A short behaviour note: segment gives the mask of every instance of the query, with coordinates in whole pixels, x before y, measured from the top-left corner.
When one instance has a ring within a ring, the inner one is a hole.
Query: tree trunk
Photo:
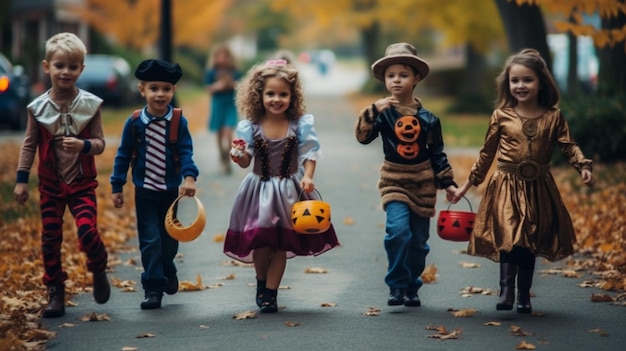
[[[626,49],[623,41],[611,47],[609,46],[598,50],[599,61],[598,94],[606,96],[613,96],[626,93]],[[602,28],[606,30],[622,28],[626,23],[626,15],[620,13],[618,17],[607,19],[602,19]]]
[[[570,95],[576,95],[580,92],[579,86],[580,86],[578,74],[578,43],[577,36],[570,32],[568,32],[567,36],[569,45],[568,46],[568,58],[567,85],[567,93]]]
[[[543,17],[541,10],[538,6],[525,4],[518,6],[514,1],[504,0],[495,0],[497,6],[500,13],[507,37],[509,45],[509,49],[515,52],[525,48],[532,48],[539,51],[548,65],[548,67],[552,67],[552,61],[546,38],[546,30]]]

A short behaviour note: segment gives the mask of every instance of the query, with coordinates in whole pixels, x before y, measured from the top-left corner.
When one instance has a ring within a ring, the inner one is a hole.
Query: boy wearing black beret
[[[124,205],[123,187],[126,183],[128,170],[132,165],[132,181],[135,187],[135,201],[138,237],[142,263],[144,270],[141,275],[142,286],[145,292],[145,297],[141,304],[141,309],[153,309],[160,308],[163,294],[175,294],[178,289],[177,271],[173,260],[177,254],[179,242],[166,233],[164,222],[168,208],[179,195],[195,196],[196,190],[195,184],[199,171],[193,160],[193,149],[192,140],[187,121],[180,109],[172,108],[171,103],[178,82],[183,73],[179,65],[156,59],[149,59],[140,63],[135,72],[136,78],[140,80],[138,87],[141,94],[146,100],[146,105],[127,119],[114,163],[113,173],[110,178],[113,193],[112,197],[115,207],[120,208]]]

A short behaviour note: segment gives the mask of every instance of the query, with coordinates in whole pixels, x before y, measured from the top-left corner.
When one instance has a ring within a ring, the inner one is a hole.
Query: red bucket
[[[476,215],[473,211],[469,200],[465,197],[464,197],[470,208],[470,212],[460,211],[450,211],[450,207],[453,203],[449,203],[448,210],[440,211],[437,222],[437,233],[442,239],[452,241],[459,242],[468,241],[470,238]]]

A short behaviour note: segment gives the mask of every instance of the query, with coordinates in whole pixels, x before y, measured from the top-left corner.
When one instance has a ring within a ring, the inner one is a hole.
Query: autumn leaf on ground
[[[482,266],[478,263],[462,262],[460,262],[461,267],[464,268],[479,268]]]
[[[477,287],[476,287],[471,286],[463,288],[460,292],[461,296],[466,297],[477,294],[486,295],[497,295],[499,294],[495,291],[490,289]]]
[[[59,328],[68,328],[75,327],[75,324],[69,323],[64,323],[60,325],[59,324]]]
[[[324,268],[318,267],[307,267],[304,272],[310,274],[323,274],[328,273],[328,270]]]
[[[351,225],[355,224],[355,220],[351,217],[345,217],[343,221],[345,225]]]
[[[490,322],[483,323],[483,325],[488,326],[501,326],[501,322],[494,321],[490,321]]]
[[[223,242],[225,239],[225,234],[223,233],[218,233],[213,236],[213,242],[220,243],[218,242]]]
[[[434,283],[437,279],[437,267],[433,264],[432,263],[426,267],[423,272],[421,276],[423,283]]]
[[[117,278],[113,277],[111,277],[111,284],[115,287],[119,288],[120,289],[124,292],[135,292],[136,290],[136,282],[132,280],[126,280],[122,281]]]
[[[594,302],[614,302],[614,298],[607,294],[593,294],[592,292],[591,297],[591,301]]]
[[[202,324],[197,327],[200,329],[209,329],[210,327],[206,325],[205,325]]]
[[[444,340],[449,339],[457,339],[461,336],[462,329],[457,329],[451,332],[448,332],[444,325],[436,327],[434,327],[428,326],[430,327],[426,327],[426,330],[433,330],[437,332],[437,333],[426,336],[429,338],[435,338]]]
[[[103,313],[99,314],[94,312],[81,316],[79,319],[80,320],[84,322],[97,321],[108,321],[111,319],[110,318],[107,313]]]
[[[321,302],[321,307],[336,307],[337,305],[336,303],[330,302],[323,302],[322,304]]]
[[[222,264],[224,266],[229,266],[246,267],[252,267],[252,264],[245,263],[235,260],[230,259],[232,260],[223,261]]]
[[[136,338],[151,338],[156,336],[155,334],[149,333],[143,333],[138,335],[137,334]]]
[[[367,311],[364,312],[363,315],[370,316],[379,316],[379,315],[382,310],[378,308],[374,307],[368,307]]]
[[[301,324],[297,322],[287,321],[286,320],[285,325],[288,327],[296,327],[301,326]]]
[[[220,277],[219,276],[218,280],[234,280],[236,277],[234,273],[230,273],[228,276]]]
[[[516,346],[516,350],[535,350],[536,348],[536,346],[527,342],[523,340]]]
[[[125,346],[123,347],[122,347],[121,351],[136,351],[140,349],[137,347]]]
[[[451,310],[449,310],[452,314],[454,317],[458,318],[471,317],[478,313],[479,312],[475,309],[469,308],[468,309],[456,310],[449,309]]]
[[[510,333],[515,336],[531,336],[535,333],[523,331],[521,327],[515,325],[511,325],[509,329]]]
[[[232,318],[236,320],[253,319],[257,317],[256,312],[252,311],[253,310],[249,310],[233,315],[233,317]]]
[[[598,333],[600,336],[605,337],[609,336],[609,334],[607,332],[600,329],[592,329],[588,331],[591,333]]]

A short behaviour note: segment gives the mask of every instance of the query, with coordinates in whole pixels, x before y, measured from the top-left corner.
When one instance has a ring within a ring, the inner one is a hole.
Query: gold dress
[[[485,257],[497,262],[501,251],[510,252],[513,246],[520,246],[528,249],[536,255],[544,257],[551,261],[560,260],[574,253],[575,234],[571,219],[560,195],[554,179],[549,169],[549,165],[554,146],[558,145],[570,164],[579,171],[592,168],[592,161],[585,158],[581,150],[571,137],[567,123],[558,108],[552,108],[539,118],[527,119],[519,117],[512,108],[495,109],[491,117],[484,145],[480,151],[478,159],[472,167],[469,180],[475,187],[483,182],[495,157],[497,163],[497,167],[488,184],[478,210],[468,249],[470,255]]]

